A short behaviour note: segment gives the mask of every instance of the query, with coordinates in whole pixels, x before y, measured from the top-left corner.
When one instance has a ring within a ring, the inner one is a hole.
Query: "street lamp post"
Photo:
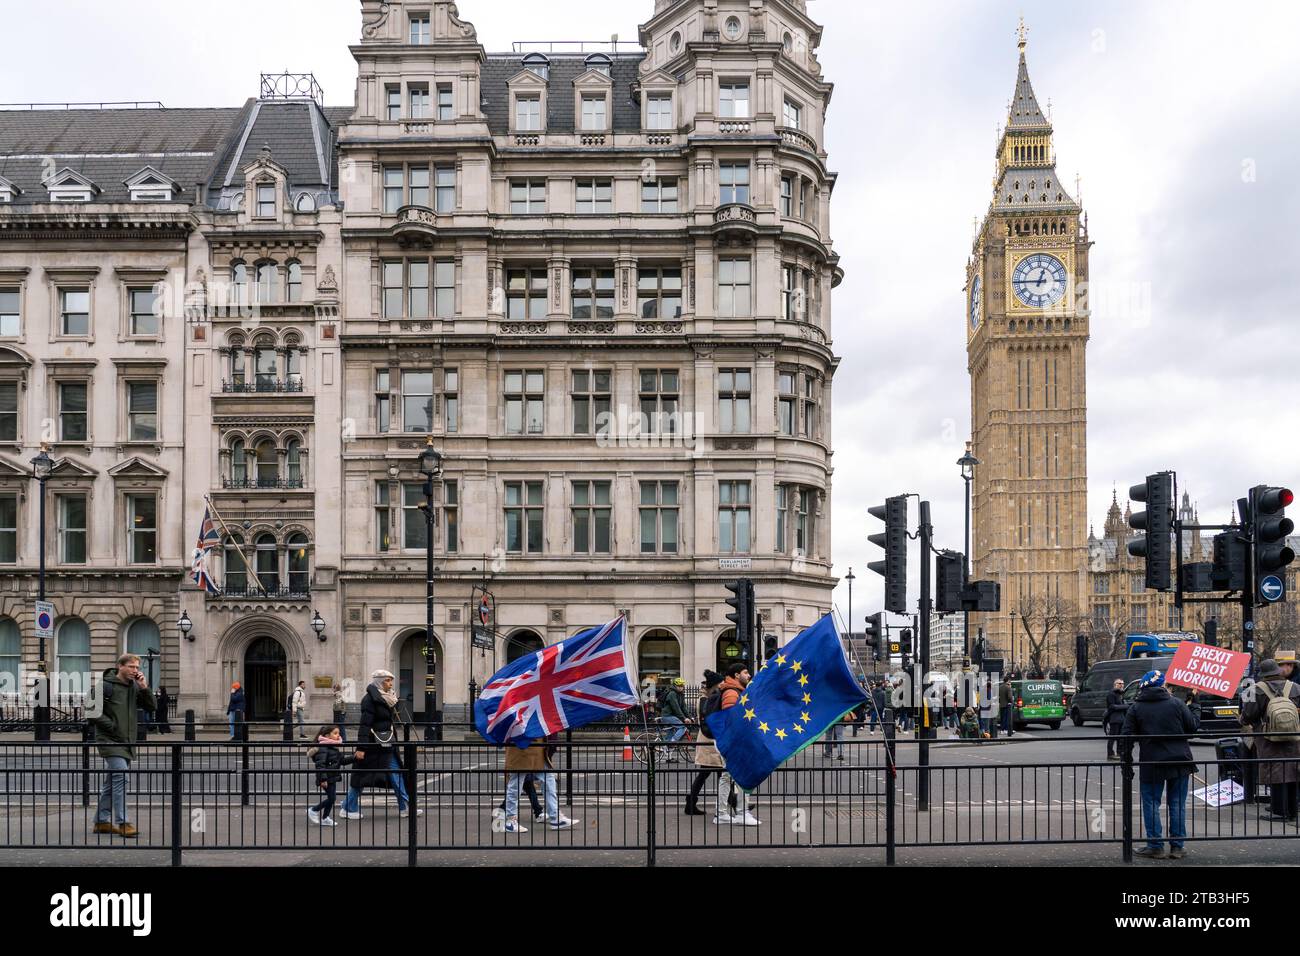
[[[429,437],[425,448],[417,458],[419,470],[424,476],[423,493],[425,497],[426,541],[426,621],[425,644],[425,691],[424,695],[425,739],[431,740],[435,738],[434,717],[436,706],[436,696],[430,671],[435,666],[434,633],[433,627],[434,617],[434,557],[433,546],[434,524],[434,480],[442,474],[442,455],[433,448],[433,437]]]
[[[46,498],[45,487],[54,463],[48,454],[47,447],[43,442],[39,454],[32,460],[33,476],[39,483],[39,540],[38,563],[38,601],[44,602],[46,598],[45,584],[46,568]],[[45,637],[43,630],[39,638],[37,699],[33,709],[34,739],[40,741],[48,741],[50,737],[49,718],[49,687]]]
[[[852,609],[852,588],[855,578],[851,566],[845,578],[848,584],[848,640],[852,643],[852,628],[853,624]]]
[[[975,467],[981,463],[971,454],[969,442],[967,444],[966,453],[956,462],[960,467],[965,489],[964,556],[964,584],[969,580],[970,574],[971,499],[971,486]],[[969,612],[963,609],[963,666],[968,669],[970,665],[969,624]]]

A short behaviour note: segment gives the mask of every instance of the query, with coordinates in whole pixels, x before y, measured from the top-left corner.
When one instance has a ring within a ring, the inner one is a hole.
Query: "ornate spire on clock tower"
[[[1059,628],[1073,629],[1085,610],[1088,551],[1086,409],[1086,346],[1089,335],[1086,288],[1090,242],[1080,206],[1057,176],[1052,122],[1040,106],[1030,79],[1026,55],[1027,33],[1022,22],[1017,32],[1019,59],[1014,90],[997,144],[994,194],[976,236],[967,268],[966,313],[973,455],[981,461],[973,487],[973,563],[975,577],[1002,583],[1002,612],[972,616],[972,628],[983,627],[992,650],[1012,663],[1028,664],[1031,652],[1025,626],[1050,656],[1054,646],[1073,648],[1073,642],[1060,640]]]

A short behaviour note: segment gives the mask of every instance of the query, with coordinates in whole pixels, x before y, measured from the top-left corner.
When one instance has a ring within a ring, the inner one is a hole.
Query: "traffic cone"
[[[630,737],[630,726],[625,724],[623,737],[624,743],[622,761],[630,761],[634,760]]]

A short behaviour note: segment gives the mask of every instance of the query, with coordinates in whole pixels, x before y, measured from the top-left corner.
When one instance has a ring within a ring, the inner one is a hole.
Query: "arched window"
[[[308,539],[306,535],[301,533],[295,533],[288,538],[288,583],[290,592],[294,594],[308,594],[310,580]]]
[[[231,443],[231,479],[233,487],[241,487],[247,483],[247,461],[244,441],[240,438]]]
[[[87,624],[78,618],[70,618],[60,623],[56,639],[56,672],[55,694],[84,694],[89,690],[91,670],[90,643],[90,633]]]
[[[302,268],[300,263],[296,261],[290,261],[287,265],[287,302],[296,303],[301,301],[302,293]]]
[[[0,695],[13,695],[19,693],[22,668],[21,653],[21,634],[17,623],[9,618],[0,618]]]
[[[310,193],[304,192],[299,195],[295,205],[296,211],[303,212],[310,212],[315,211],[316,207],[315,199]]]
[[[151,688],[156,688],[158,684],[158,658],[155,657],[151,664],[147,656],[150,649],[161,652],[161,637],[159,627],[150,619],[140,619],[133,622],[128,628],[125,645],[125,652],[141,656],[141,667]]]
[[[224,548],[224,567],[225,577],[223,583],[223,590],[227,593],[237,595],[245,593],[248,589],[248,580],[247,569],[244,562],[239,553],[244,543],[241,534],[232,534],[227,538]]]
[[[258,487],[275,487],[279,479],[278,454],[274,442],[269,439],[264,439],[256,445],[256,477]]]
[[[278,375],[278,356],[272,340],[261,338],[256,341],[254,349],[254,368],[257,391],[275,391]]]
[[[243,338],[239,336],[232,336],[229,341],[230,359],[230,380],[237,389],[245,384],[245,366],[244,353],[245,343]]]
[[[275,539],[272,534],[267,533],[258,537],[256,543],[256,568],[259,581],[262,587],[269,592],[278,591],[279,585],[278,556]]]
[[[677,676],[681,675],[681,655],[680,644],[674,635],[666,629],[658,628],[645,632],[638,644],[638,670],[641,675]]]
[[[244,304],[248,302],[248,272],[246,264],[242,260],[237,260],[232,263],[232,303],[237,304]]]
[[[541,637],[535,632],[528,630],[513,633],[506,638],[506,656],[507,662],[511,662],[525,655],[534,653],[543,648],[544,644]]]
[[[540,53],[531,53],[524,57],[523,64],[524,67],[533,71],[544,79],[549,79],[549,59],[544,55]]]
[[[278,268],[273,261],[263,261],[256,265],[257,299],[258,303],[271,303],[277,301]]]
[[[293,334],[285,337],[286,371],[286,386],[289,391],[301,391],[303,383],[302,362],[302,352],[299,339]]]
[[[303,483],[301,461],[301,444],[296,438],[288,442],[286,446],[286,477],[288,486],[292,488],[301,488]]]
[[[587,70],[595,70],[602,73],[608,77],[611,73],[612,62],[609,56],[597,53],[590,55],[586,58],[585,65]]]

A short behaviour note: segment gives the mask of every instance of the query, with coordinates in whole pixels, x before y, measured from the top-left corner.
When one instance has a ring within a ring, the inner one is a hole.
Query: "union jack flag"
[[[487,740],[497,744],[514,743],[521,747],[561,730],[579,727],[637,704],[635,669],[628,654],[625,620],[622,616],[606,624],[583,631],[567,640],[526,655],[502,668],[486,683],[475,705],[476,727]]]
[[[193,553],[191,575],[194,582],[210,594],[220,594],[221,590],[207,568],[206,560],[209,552],[219,543],[220,537],[211,515],[211,509],[207,507],[201,526],[197,545]]]

